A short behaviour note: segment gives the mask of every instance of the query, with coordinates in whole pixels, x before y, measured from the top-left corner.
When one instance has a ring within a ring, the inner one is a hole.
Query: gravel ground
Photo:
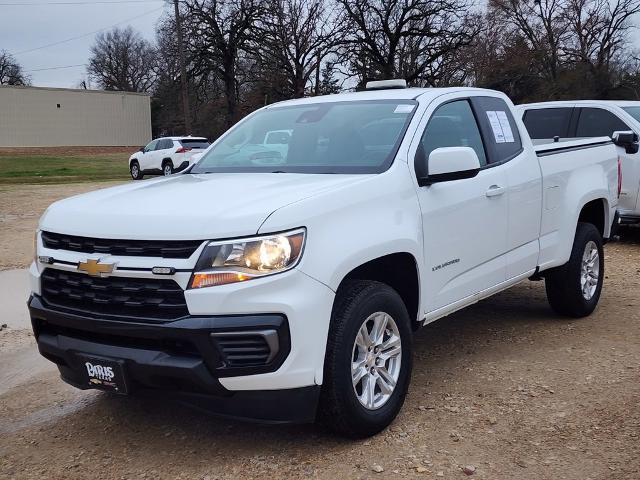
[[[349,441],[335,437],[314,426],[263,426],[220,420],[157,396],[123,398],[97,392],[80,392],[60,382],[56,371],[36,354],[32,336],[26,330],[2,329],[0,337],[0,478],[107,479],[166,478],[170,479],[293,478],[380,478],[577,479],[640,479],[640,231],[631,231],[620,241],[606,246],[607,273],[603,295],[597,311],[587,319],[571,320],[555,316],[547,306],[543,282],[527,282],[419,330],[415,338],[415,364],[411,390],[400,416],[388,430],[366,441]],[[0,191],[4,223],[0,223],[0,266],[24,265],[28,259],[15,260],[15,247],[23,243],[31,247],[31,235],[37,217],[51,199],[92,188],[88,185],[15,192]],[[7,203],[22,206],[7,233],[5,211]]]

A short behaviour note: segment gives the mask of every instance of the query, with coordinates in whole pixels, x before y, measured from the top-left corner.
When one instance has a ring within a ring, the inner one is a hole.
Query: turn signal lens
[[[253,277],[244,274],[231,272],[227,273],[221,272],[216,273],[195,273],[191,284],[191,288],[200,288],[221,285],[241,282],[247,280]]]

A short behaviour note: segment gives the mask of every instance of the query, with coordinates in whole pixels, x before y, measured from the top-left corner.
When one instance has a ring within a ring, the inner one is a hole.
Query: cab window
[[[461,146],[473,148],[482,166],[487,164],[486,155],[483,143],[477,123],[469,102],[465,99],[447,103],[439,107],[432,115],[426,127],[418,149],[418,154],[427,159],[433,150],[444,147],[457,147]],[[417,166],[425,162],[417,162]]]
[[[523,122],[531,138],[535,140],[542,139],[553,139],[554,137],[565,138],[569,136],[570,121],[573,107],[564,107],[560,108],[547,108],[527,110],[523,118]]]
[[[594,137],[607,136],[611,137],[614,131],[624,131],[631,130],[625,123],[612,113],[606,110],[598,108],[581,108],[575,137]]]

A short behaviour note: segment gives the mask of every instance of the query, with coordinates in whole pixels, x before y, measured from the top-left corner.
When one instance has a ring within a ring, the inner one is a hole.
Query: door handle
[[[489,197],[493,197],[502,195],[505,191],[505,188],[497,185],[492,185],[486,192],[486,196]]]

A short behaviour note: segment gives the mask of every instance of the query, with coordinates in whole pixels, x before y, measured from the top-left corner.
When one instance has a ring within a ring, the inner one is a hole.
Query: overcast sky
[[[165,0],[129,0],[130,3],[97,3],[100,2],[124,2],[128,0],[0,0],[0,50],[5,49],[12,53],[32,80],[33,86],[74,87],[86,76],[84,66],[52,70],[33,71],[47,68],[84,64],[88,61],[90,47],[94,40],[96,30],[112,28],[116,23],[119,27],[130,25],[150,41],[155,38],[154,28],[163,11],[171,11],[171,7],[166,5]],[[84,35],[89,35],[45,48],[40,47]],[[77,3],[72,5],[51,5],[60,2]]]

